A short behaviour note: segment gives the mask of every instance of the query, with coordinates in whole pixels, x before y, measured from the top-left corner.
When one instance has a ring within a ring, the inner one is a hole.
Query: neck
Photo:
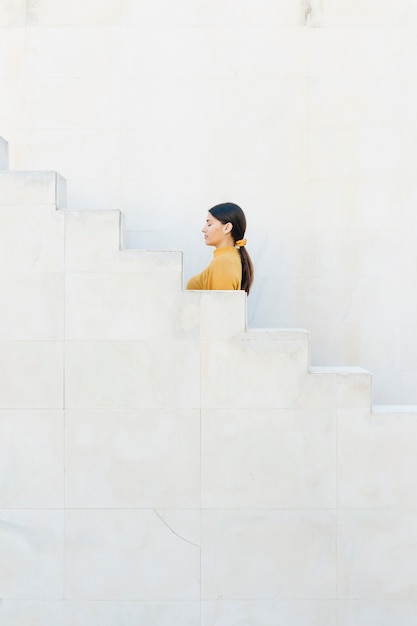
[[[228,236],[221,242],[217,245],[216,244],[216,249],[226,247],[234,247],[234,241],[232,237],[230,236]]]

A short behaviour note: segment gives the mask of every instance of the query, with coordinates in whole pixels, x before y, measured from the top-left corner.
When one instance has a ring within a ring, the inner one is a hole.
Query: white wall
[[[54,172],[1,172],[0,182],[0,368],[0,626],[277,626],[414,626],[417,614],[417,411],[370,407],[370,373],[358,368],[309,368],[309,336],[303,329],[247,331],[245,292],[183,291],[181,253],[120,249],[120,214],[116,211],[72,211],[65,209],[65,181]]]
[[[69,181],[69,206],[73,209],[121,209],[126,216],[127,246],[184,250],[186,278],[209,262],[211,251],[204,249],[199,230],[210,205],[228,199],[241,203],[248,216],[248,248],[256,265],[256,281],[249,302],[249,322],[252,327],[306,327],[310,332],[313,364],[359,365],[372,370],[375,403],[417,404],[416,196],[417,134],[417,8],[413,0],[364,0],[358,4],[348,0],[71,0],[12,0],[0,4],[0,133],[10,142],[10,166],[14,169],[58,169]]]

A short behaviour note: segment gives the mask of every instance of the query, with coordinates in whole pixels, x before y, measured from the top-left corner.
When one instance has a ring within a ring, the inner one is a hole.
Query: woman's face
[[[217,248],[229,245],[233,245],[233,239],[231,235],[232,226],[230,223],[224,224],[218,220],[208,211],[206,222],[202,230],[205,240],[206,245],[213,246]]]

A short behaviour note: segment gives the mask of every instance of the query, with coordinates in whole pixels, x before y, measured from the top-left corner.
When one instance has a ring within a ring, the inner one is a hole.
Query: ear
[[[231,232],[233,227],[233,225],[229,222],[224,225],[224,230],[225,234],[227,234]]]

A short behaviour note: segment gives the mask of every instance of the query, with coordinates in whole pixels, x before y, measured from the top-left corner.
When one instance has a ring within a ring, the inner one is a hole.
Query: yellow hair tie
[[[236,241],[235,244],[238,248],[243,247],[246,245],[247,241],[246,239],[243,239]]]

